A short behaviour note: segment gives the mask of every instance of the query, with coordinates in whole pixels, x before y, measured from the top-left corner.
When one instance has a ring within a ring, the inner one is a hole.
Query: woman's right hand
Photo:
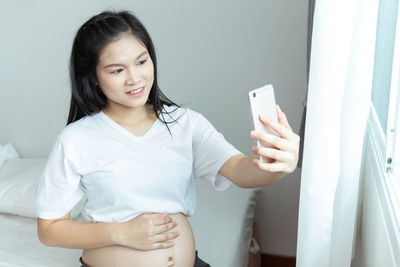
[[[179,232],[167,232],[178,224],[170,217],[166,214],[152,213],[154,214],[143,214],[134,218],[127,222],[117,224],[116,243],[128,247],[139,250],[151,250],[171,247],[175,245],[171,240],[179,236]]]

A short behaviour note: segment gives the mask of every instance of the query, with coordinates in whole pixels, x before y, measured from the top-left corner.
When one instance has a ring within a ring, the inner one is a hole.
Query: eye
[[[117,69],[111,72],[111,74],[118,74],[124,70],[122,68],[118,68],[120,69]]]
[[[139,60],[138,65],[142,65],[145,64],[147,60],[143,60],[141,61],[140,62]]]

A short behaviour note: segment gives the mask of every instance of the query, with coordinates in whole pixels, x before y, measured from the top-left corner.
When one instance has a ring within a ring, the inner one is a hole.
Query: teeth
[[[138,89],[127,92],[130,94],[135,93],[137,93],[143,89],[144,88],[140,88]]]

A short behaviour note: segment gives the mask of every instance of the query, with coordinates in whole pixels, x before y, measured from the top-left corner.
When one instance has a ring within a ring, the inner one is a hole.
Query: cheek
[[[146,68],[144,70],[143,75],[146,79],[149,82],[153,83],[154,79],[154,67],[152,62],[149,62],[152,64],[148,64]]]
[[[117,79],[109,77],[107,78],[102,77],[99,77],[99,85],[104,94],[107,95],[107,92],[111,92],[115,91],[120,87],[121,83],[122,82]]]
[[[118,85],[119,84],[118,81],[117,81],[114,79],[104,79],[102,82],[103,87],[105,88],[109,88],[111,89],[115,87],[115,85]]]

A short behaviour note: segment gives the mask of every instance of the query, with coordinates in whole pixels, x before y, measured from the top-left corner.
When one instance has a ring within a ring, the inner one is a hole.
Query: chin
[[[128,107],[133,108],[140,108],[145,107],[147,103],[147,99],[141,101],[139,101],[135,103],[128,105]]]

